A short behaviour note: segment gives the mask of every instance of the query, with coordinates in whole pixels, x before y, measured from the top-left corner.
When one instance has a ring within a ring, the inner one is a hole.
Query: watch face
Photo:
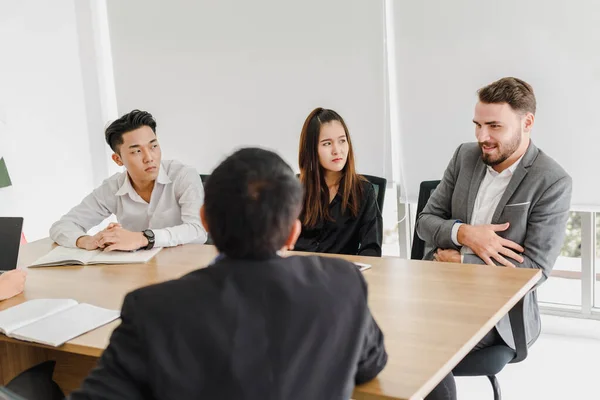
[[[144,234],[148,237],[146,238],[153,239],[155,235],[154,234],[152,230],[146,230],[145,229]]]

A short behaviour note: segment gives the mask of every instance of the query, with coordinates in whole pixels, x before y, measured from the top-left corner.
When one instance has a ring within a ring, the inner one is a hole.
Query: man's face
[[[124,165],[127,170],[129,175],[134,182],[144,182],[153,181],[157,178],[159,171],[161,159],[161,150],[155,134],[149,126],[144,126],[126,133],[123,136],[123,143],[119,148],[119,154],[113,155],[113,158],[118,165]]]
[[[526,128],[528,115],[523,116],[516,112],[506,103],[494,104],[478,102],[476,106],[473,121],[475,125],[475,134],[482,153],[482,159],[484,163],[491,166],[495,166],[501,164],[514,154],[521,146],[529,130]]]

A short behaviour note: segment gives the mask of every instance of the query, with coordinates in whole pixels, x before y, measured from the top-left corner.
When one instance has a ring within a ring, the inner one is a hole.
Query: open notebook
[[[57,347],[74,338],[117,319],[120,315],[119,311],[106,309],[68,299],[38,299],[25,302],[0,312],[0,331],[10,337],[21,340],[40,343],[51,346]]]
[[[354,264],[358,267],[360,271],[364,271],[371,268],[371,265],[369,264],[354,262]]]
[[[150,250],[140,250],[135,252],[113,251],[106,252],[101,250],[90,251],[77,248],[70,248],[59,246],[34,262],[30,267],[45,267],[50,266],[73,265],[108,264],[134,264],[145,263],[155,256],[162,248],[154,248]]]

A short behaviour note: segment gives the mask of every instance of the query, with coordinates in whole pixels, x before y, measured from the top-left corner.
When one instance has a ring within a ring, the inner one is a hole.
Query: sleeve
[[[457,221],[452,218],[452,198],[458,173],[457,167],[461,146],[459,146],[444,173],[443,178],[438,186],[429,199],[425,207],[418,217],[416,225],[417,235],[424,241],[435,248],[450,249],[459,249],[452,239],[452,231],[454,226]]]
[[[566,225],[570,207],[572,188],[572,180],[570,176],[566,176],[553,183],[543,194],[532,210],[527,223],[527,233],[523,245],[525,251],[521,254],[524,260],[522,264],[515,260],[509,259],[516,267],[538,269],[542,270],[543,276],[538,285],[544,282],[549,276],[560,253],[566,233]],[[463,262],[467,264],[485,264],[484,260],[473,254],[465,254]]]
[[[382,251],[383,221],[381,211],[378,206],[374,188],[370,183],[369,188],[365,195],[366,206],[360,221],[359,232],[360,247],[357,255],[364,256],[372,256],[381,257]]]
[[[176,226],[154,230],[156,247],[170,247],[190,243],[205,243],[207,238],[207,234],[202,226],[199,215],[201,207],[203,203],[204,193],[200,175],[192,168],[186,168],[181,177],[174,182],[175,188],[175,193],[178,198],[178,203],[180,207],[182,224]]]
[[[79,237],[86,235],[87,231],[100,223],[109,216],[114,213],[113,209],[116,202],[115,195],[106,181],[101,186],[95,189],[92,193],[85,197],[81,203],[72,209],[58,221],[53,224],[50,229],[50,238],[55,242],[62,246],[69,247],[76,247],[76,242]]]
[[[363,343],[355,376],[355,384],[358,385],[365,383],[375,378],[384,368],[387,363],[388,357],[384,344],[384,337],[382,332],[373,317],[367,305],[366,307],[364,335],[363,339]],[[365,300],[367,303],[368,295],[367,285],[361,274],[365,296]]]
[[[452,225],[451,238],[453,243],[457,246],[461,246],[461,245],[458,240],[458,231],[460,227],[463,223],[459,222],[455,222],[453,226]]]
[[[134,320],[137,311],[140,316],[139,310],[136,310],[136,293],[126,295],[121,314],[121,323],[112,334],[109,345],[102,355],[97,365],[83,382],[81,388],[73,392],[70,397],[71,400],[98,400],[102,399],[121,400],[132,400],[150,398],[148,382],[148,364],[144,340]]]

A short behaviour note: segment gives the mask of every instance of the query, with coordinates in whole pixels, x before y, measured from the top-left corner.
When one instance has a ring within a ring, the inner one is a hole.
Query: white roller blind
[[[420,181],[440,178],[456,147],[462,142],[475,140],[472,121],[477,89],[501,77],[512,76],[524,79],[533,86],[539,104],[532,138],[535,144],[561,164],[574,178],[573,208],[599,208],[600,201],[599,169],[597,165],[600,137],[595,119],[600,110],[600,2],[577,0],[548,2],[543,0],[507,0],[500,2],[472,0],[449,1],[441,0],[395,1],[393,14],[399,101],[403,172],[409,201],[416,202]]]
[[[293,167],[297,169],[299,135],[305,118],[312,109],[318,106],[335,109],[344,117],[349,127],[356,153],[359,172],[382,176],[389,157],[385,144],[384,29],[383,0],[315,0],[293,1],[272,0],[234,1],[186,1],[108,0],[108,13],[118,108],[120,115],[134,108],[146,109],[155,115],[164,158],[175,158],[195,166],[200,172],[209,172],[224,156],[235,148],[246,145],[259,145],[277,150]]]

